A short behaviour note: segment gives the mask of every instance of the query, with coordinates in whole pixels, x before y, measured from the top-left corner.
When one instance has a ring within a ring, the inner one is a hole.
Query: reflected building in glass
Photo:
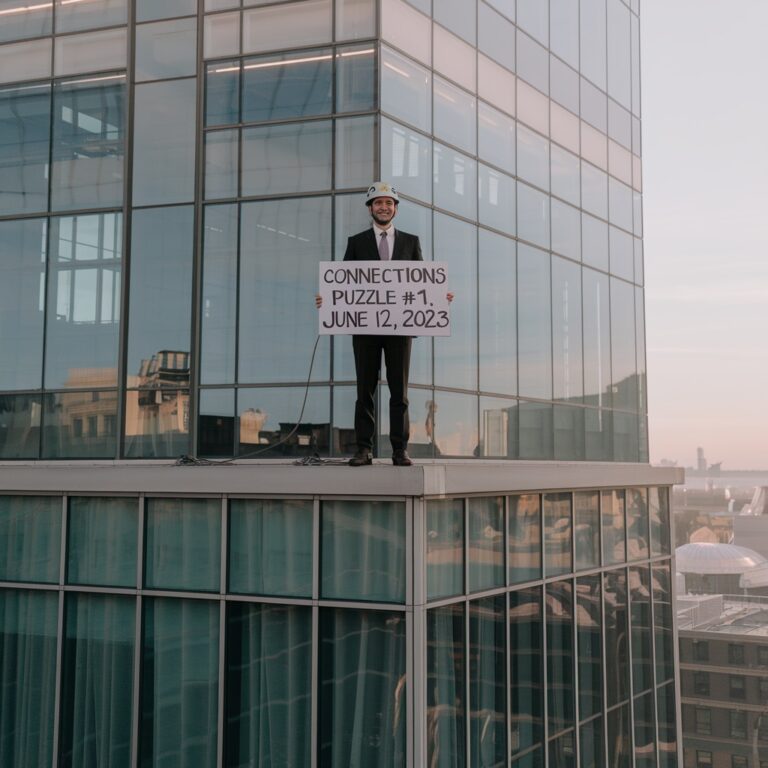
[[[674,654],[668,490],[680,473],[648,466],[640,129],[639,0],[6,0],[0,0],[0,553],[0,764],[17,767],[111,766],[456,766],[666,768],[680,763]],[[349,337],[317,337],[317,263],[343,257],[347,237],[369,225],[363,192],[375,178],[390,181],[402,196],[397,225],[419,236],[425,258],[448,262],[453,335],[415,339],[410,373],[411,469],[389,467],[387,407],[379,408],[378,464],[370,468],[292,466],[301,457],[340,459],[354,450],[355,367]],[[174,467],[180,455],[230,462],[222,467]]]

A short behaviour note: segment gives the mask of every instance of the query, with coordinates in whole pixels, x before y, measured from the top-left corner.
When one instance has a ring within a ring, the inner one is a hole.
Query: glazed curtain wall
[[[397,224],[420,236],[425,256],[449,262],[456,298],[450,339],[415,341],[411,371],[412,453],[424,457],[647,461],[637,6],[617,0],[585,0],[578,9],[565,2],[302,0],[269,4],[223,0],[59,2],[22,7],[7,0],[0,38],[0,244],[6,257],[0,265],[0,458],[153,458],[195,453],[206,456],[344,455],[353,448],[354,369],[349,338],[322,339],[309,375],[317,321],[312,302],[316,261],[341,257],[347,236],[368,226],[361,193],[375,176],[391,179],[404,196]],[[311,389],[297,431],[288,441],[273,449],[297,424],[307,378]],[[389,452],[385,407],[379,425],[381,456]]]

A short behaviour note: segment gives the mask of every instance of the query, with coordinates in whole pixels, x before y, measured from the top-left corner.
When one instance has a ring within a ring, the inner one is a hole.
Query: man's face
[[[371,216],[376,224],[383,228],[387,228],[395,216],[397,211],[397,207],[393,198],[387,197],[378,197],[373,200],[370,207]]]

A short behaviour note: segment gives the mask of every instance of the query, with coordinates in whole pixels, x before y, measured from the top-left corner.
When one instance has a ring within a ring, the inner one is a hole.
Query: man
[[[348,463],[354,467],[371,464],[375,427],[374,398],[380,374],[382,352],[385,360],[387,382],[390,392],[390,438],[393,464],[397,466],[410,466],[412,462],[407,452],[410,430],[407,393],[412,337],[403,336],[353,335],[353,345],[357,383],[357,398],[355,408],[355,427],[357,450]],[[372,220],[372,227],[349,238],[344,260],[423,260],[418,236],[397,230],[392,226],[399,204],[398,192],[386,182],[375,182],[368,189],[366,201]],[[321,300],[317,296],[316,305],[321,306]],[[448,293],[448,300],[452,301],[453,295]]]

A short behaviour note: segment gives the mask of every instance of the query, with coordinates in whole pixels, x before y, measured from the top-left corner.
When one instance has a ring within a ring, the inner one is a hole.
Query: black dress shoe
[[[397,449],[393,451],[392,461],[395,466],[411,466],[413,462],[408,455],[406,449]]]
[[[355,467],[372,464],[372,453],[367,450],[358,450],[349,461],[349,466]]]

